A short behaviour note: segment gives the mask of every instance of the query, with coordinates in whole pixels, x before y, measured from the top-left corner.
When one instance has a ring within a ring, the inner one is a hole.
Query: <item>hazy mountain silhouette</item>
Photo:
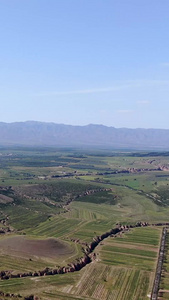
[[[169,130],[165,129],[137,129],[117,128],[100,125],[75,126],[60,124],[31,121],[26,122],[4,123],[0,121],[0,145],[23,145],[34,146],[32,145],[41,146],[90,146],[94,147],[97,146],[106,148],[108,147],[119,148],[154,149],[169,149]]]

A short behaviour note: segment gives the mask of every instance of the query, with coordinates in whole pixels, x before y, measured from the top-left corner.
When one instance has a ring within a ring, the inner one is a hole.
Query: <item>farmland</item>
[[[22,299],[31,294],[35,294],[40,299],[64,299],[147,300],[151,292],[157,261],[162,227],[157,226],[135,227],[135,224],[141,222],[152,224],[168,222],[169,206],[168,200],[169,196],[169,158],[167,154],[139,152],[115,152],[108,150],[92,150],[33,148],[2,148],[0,158],[0,271],[4,271],[5,276],[9,277],[25,273],[27,275],[0,281],[0,289],[4,294],[4,299],[9,299],[5,294],[11,293],[20,294]],[[71,269],[73,265],[77,265],[92,242],[120,224],[133,226],[116,237],[110,236],[101,240],[90,255],[91,262],[76,272],[64,272],[53,276],[51,270],[64,268]],[[28,276],[30,274],[37,273],[44,269],[48,270],[48,276]],[[167,274],[162,284],[163,289],[168,289]]]

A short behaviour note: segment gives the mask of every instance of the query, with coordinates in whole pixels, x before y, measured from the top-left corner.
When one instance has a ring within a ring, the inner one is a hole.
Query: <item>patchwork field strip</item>
[[[76,275],[72,273],[54,276],[53,277],[52,281],[58,282],[56,286],[49,291],[41,294],[42,299],[63,299],[91,299],[114,300],[146,300],[151,293],[154,277],[157,261],[159,245],[162,228],[151,226],[143,227],[131,228],[119,233],[116,237],[113,235],[103,239],[94,250],[95,256],[95,260],[91,263],[85,266],[81,271],[77,272],[80,276],[73,284],[69,284],[69,280],[64,280],[64,285],[58,284],[61,277],[71,276],[72,280]],[[37,278],[37,284],[41,279],[42,278]],[[10,282],[15,285],[12,278]],[[29,280],[29,284],[31,287],[31,280]],[[11,285],[7,286],[11,289]],[[17,282],[20,280],[19,277]]]
[[[159,228],[150,227],[148,228],[135,228],[121,236],[107,238],[95,249],[96,255],[96,260],[80,271],[80,279],[73,285],[68,284],[58,290],[62,293],[58,299],[84,299],[120,300],[145,300],[149,299],[151,293],[157,261],[161,231]],[[108,255],[110,259],[106,259]]]

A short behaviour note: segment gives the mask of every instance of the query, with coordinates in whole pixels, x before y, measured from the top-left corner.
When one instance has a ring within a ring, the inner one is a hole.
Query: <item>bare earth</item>
[[[27,238],[24,236],[15,236],[6,238],[0,240],[0,252],[3,254],[10,254],[14,255],[19,254],[19,255],[23,254],[26,256],[30,256],[30,255],[34,256],[43,257],[53,258],[67,254],[67,255],[72,253],[73,249],[68,245],[58,240],[53,238],[43,239],[31,239]]]

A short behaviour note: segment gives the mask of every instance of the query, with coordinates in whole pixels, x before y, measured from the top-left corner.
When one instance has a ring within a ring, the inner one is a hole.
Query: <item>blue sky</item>
[[[91,123],[117,127],[144,128],[169,128],[168,114],[169,108],[169,0],[44,0],[0,0],[0,9],[0,121],[9,122],[32,120],[78,125],[85,125]]]

